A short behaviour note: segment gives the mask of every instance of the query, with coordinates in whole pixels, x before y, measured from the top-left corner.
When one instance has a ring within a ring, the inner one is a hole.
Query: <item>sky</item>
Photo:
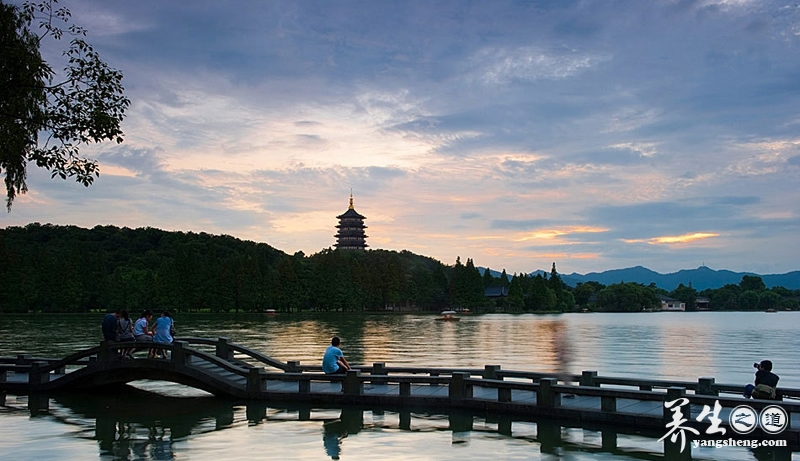
[[[335,245],[336,217],[347,210],[352,190],[356,211],[365,216],[370,249],[408,250],[453,265],[456,258],[510,274],[557,267],[559,273],[586,273],[641,265],[664,274],[700,266],[768,274],[800,270],[800,5],[796,0],[378,1],[182,1],[62,0],[104,61],[124,74],[125,94],[132,102],[122,126],[126,141],[85,146],[81,153],[99,162],[101,175],[91,187],[50,177],[48,172],[28,165],[28,193],[17,198],[10,213],[0,215],[1,227],[37,222],[86,227],[109,225],[224,234],[267,244],[288,253],[312,254]]]

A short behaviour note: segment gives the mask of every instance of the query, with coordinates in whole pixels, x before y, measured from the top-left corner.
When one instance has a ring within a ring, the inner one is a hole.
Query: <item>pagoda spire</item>
[[[353,195],[352,188],[351,189],[350,200],[349,205],[349,209],[352,210],[354,209],[353,199]]]

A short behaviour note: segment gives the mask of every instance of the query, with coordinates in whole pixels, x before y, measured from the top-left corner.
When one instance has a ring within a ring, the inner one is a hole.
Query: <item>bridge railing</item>
[[[744,385],[718,384],[714,378],[703,377],[695,381],[658,380],[634,378],[599,376],[596,371],[584,371],[579,375],[560,375],[549,373],[503,370],[500,365],[485,365],[483,369],[462,368],[414,367],[389,367],[383,362],[375,362],[372,366],[362,365],[352,367],[365,379],[378,383],[395,383],[404,387],[415,382],[441,385],[456,376],[460,379],[480,378],[485,385],[493,381],[501,383],[492,385],[504,394],[517,385],[524,389],[527,382],[535,386],[546,380],[555,385],[575,383],[579,386],[568,386],[570,393],[579,394],[576,388],[585,389],[582,394],[593,395],[589,388],[598,388],[611,391],[622,392],[627,388],[633,388],[639,391],[652,391],[663,396],[672,388],[681,388],[689,395],[703,395],[716,397],[722,394],[742,394]],[[5,380],[7,371],[30,372],[31,383],[47,382],[51,373],[63,373],[66,366],[74,365],[79,366],[88,364],[95,360],[117,360],[119,349],[162,349],[172,351],[172,361],[180,362],[193,355],[254,382],[253,387],[262,387],[252,368],[266,371],[262,367],[235,359],[237,354],[284,372],[286,380],[294,379],[296,374],[320,375],[303,377],[301,381],[323,380],[334,382],[342,378],[322,374],[321,365],[301,365],[299,361],[281,362],[249,348],[232,343],[230,339],[222,337],[214,339],[188,337],[178,339],[172,344],[130,342],[126,343],[103,342],[100,346],[77,352],[63,359],[36,359],[27,355],[20,355],[15,358],[0,358],[0,381]],[[795,399],[800,397],[800,389],[779,388],[779,394],[785,398]],[[213,347],[213,353],[188,346]]]
[[[231,342],[230,338],[224,337],[220,337],[213,339],[194,337],[180,337],[179,340],[184,341],[189,344],[196,345],[213,346],[216,356],[225,360],[232,361],[237,359],[236,353],[250,358],[259,363],[285,371],[289,370],[289,365],[266,355],[253,349]]]
[[[721,408],[731,409],[746,404],[757,411],[778,404],[787,412],[787,427],[792,427],[793,437],[798,438],[798,428],[792,426],[792,421],[800,417],[800,403],[756,399],[748,400],[738,398],[687,392],[684,386],[668,386],[664,392],[648,390],[614,388],[591,385],[576,385],[560,384],[556,377],[540,377],[536,381],[527,382],[498,379],[497,374],[485,373],[483,377],[475,377],[475,372],[454,372],[447,376],[430,376],[391,374],[362,373],[360,369],[353,369],[342,375],[326,375],[314,372],[269,373],[262,369],[251,371],[253,389],[262,392],[286,392],[284,387],[279,390],[270,389],[269,381],[298,382],[297,394],[306,394],[310,392],[312,382],[342,382],[344,396],[364,396],[365,385],[370,384],[398,385],[395,397],[403,398],[412,396],[412,386],[432,385],[447,387],[447,393],[438,397],[427,397],[429,401],[441,400],[442,404],[450,406],[459,402],[464,406],[480,407],[481,401],[497,409],[509,409],[501,405],[521,404],[521,408],[531,405],[539,409],[554,411],[578,411],[561,401],[567,394],[572,399],[582,397],[599,398],[599,407],[594,413],[594,419],[614,422],[629,421],[633,413],[625,409],[631,402],[620,405],[620,401],[658,402],[659,413],[637,414],[638,420],[649,419],[652,425],[663,427],[664,422],[673,418],[673,411],[665,406],[664,402],[685,398],[688,404],[680,410],[687,420],[692,420],[690,409],[692,405],[713,408],[718,402]],[[519,402],[514,401],[515,392],[526,391],[536,396],[535,403],[529,398]],[[475,398],[475,388],[493,389],[497,394],[481,392],[479,398]],[[485,371],[497,371],[495,366],[487,366]],[[373,366],[373,371],[381,366]]]

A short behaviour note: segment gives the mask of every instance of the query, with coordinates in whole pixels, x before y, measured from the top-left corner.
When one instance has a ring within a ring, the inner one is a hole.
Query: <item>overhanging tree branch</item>
[[[108,66],[90,44],[85,41],[86,30],[73,24],[63,28],[58,24],[70,22],[71,14],[67,8],[53,8],[58,0],[51,0],[38,3],[26,2],[22,9],[0,2],[0,35],[2,46],[0,57],[0,172],[5,174],[7,205],[9,212],[15,196],[26,192],[26,167],[29,161],[51,172],[51,177],[71,178],[88,187],[99,174],[97,161],[78,156],[81,145],[111,140],[121,143],[124,137],[120,126],[130,102],[124,95],[121,72]],[[64,79],[58,83],[53,82],[58,75],[40,54],[40,45],[46,37],[59,41],[65,34],[73,36],[62,55],[67,61],[62,73]],[[41,35],[31,32],[30,25],[37,20]]]

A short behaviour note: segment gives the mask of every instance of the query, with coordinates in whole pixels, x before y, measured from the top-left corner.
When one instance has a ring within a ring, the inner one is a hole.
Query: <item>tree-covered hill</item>
[[[301,253],[289,255],[266,244],[203,233],[169,232],[152,228],[129,229],[112,226],[98,226],[92,229],[36,223],[0,231],[0,312],[83,312],[94,309],[125,308],[135,313],[144,308],[186,311],[203,310],[215,312],[257,312],[272,308],[279,311],[318,310],[376,310],[391,306],[413,306],[433,310],[449,306],[451,268],[433,259],[406,252],[375,250],[363,252],[324,250],[309,257]]]
[[[453,266],[406,251],[369,250],[359,251],[325,249],[308,257],[301,252],[289,255],[266,244],[240,240],[230,236],[188,232],[170,232],[152,228],[131,229],[100,225],[92,229],[36,223],[25,226],[0,229],[0,313],[43,312],[79,312],[124,308],[136,315],[143,308],[184,312],[262,312],[270,308],[280,312],[317,311],[344,311],[351,312],[395,310],[437,311],[448,308],[516,312],[561,312],[583,309],[629,312],[660,308],[659,295],[668,295],[686,303],[688,311],[698,307],[696,300],[705,297],[711,310],[797,309],[800,291],[777,287],[767,288],[759,276],[744,275],[739,283],[701,291],[681,284],[670,293],[652,283],[619,282],[607,286],[597,281],[580,282],[574,289],[563,281],[554,264],[550,272],[493,276],[491,269],[481,273],[468,257],[464,265],[458,257]]]

